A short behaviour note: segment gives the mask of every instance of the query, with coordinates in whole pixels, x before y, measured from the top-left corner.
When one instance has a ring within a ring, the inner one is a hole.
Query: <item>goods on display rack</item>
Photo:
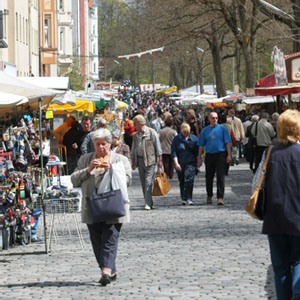
[[[33,183],[29,165],[39,164],[38,156],[32,147],[37,145],[38,137],[30,115],[25,115],[19,119],[15,127],[12,125],[2,133],[3,138],[0,144],[0,189],[1,193],[0,198],[0,221],[1,227],[0,234],[2,237],[0,245],[0,249],[6,249],[17,244],[28,244],[31,240],[31,229],[34,225],[33,206],[34,198],[38,193],[36,187]]]

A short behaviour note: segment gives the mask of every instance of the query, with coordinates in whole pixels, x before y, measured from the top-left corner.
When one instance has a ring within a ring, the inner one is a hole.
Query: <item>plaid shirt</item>
[[[120,143],[117,147],[112,148],[112,152],[113,151],[119,154],[123,155],[128,158],[130,163],[131,163],[130,149],[129,146],[121,142]]]

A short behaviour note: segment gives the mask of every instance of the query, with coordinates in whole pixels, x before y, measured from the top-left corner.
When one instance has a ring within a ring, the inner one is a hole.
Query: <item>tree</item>
[[[293,52],[297,52],[300,51],[300,0],[289,0],[281,1],[281,5],[283,6],[283,10],[273,5],[271,5],[267,2],[263,2],[260,0],[252,0],[253,4],[258,7],[261,12],[269,18],[273,20],[273,19],[288,26],[292,32],[293,48]],[[290,4],[290,8],[288,7],[287,2],[291,3]],[[292,11],[285,11],[290,9]]]
[[[72,70],[71,72],[66,75],[67,76],[69,77],[70,83],[70,89],[77,91],[80,90],[84,90],[84,86],[83,79],[84,79],[81,72],[79,65],[79,61],[78,59],[74,59]]]

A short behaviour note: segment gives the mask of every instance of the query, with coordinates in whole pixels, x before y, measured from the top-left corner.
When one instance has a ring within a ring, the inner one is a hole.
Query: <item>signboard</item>
[[[296,58],[291,61],[291,79],[294,81],[300,81],[300,57],[298,58]]]
[[[109,90],[111,88],[111,84],[106,82],[99,82],[95,84],[95,90]]]
[[[274,64],[274,72],[276,81],[276,85],[286,85],[287,81],[287,75],[285,59],[282,51],[276,46],[274,46],[271,56],[271,59]]]
[[[299,83],[300,81],[300,52],[296,52],[285,56],[286,67],[287,71],[287,75],[288,83]]]

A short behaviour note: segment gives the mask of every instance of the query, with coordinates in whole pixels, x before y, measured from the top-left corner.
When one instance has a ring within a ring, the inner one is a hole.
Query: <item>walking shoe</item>
[[[207,204],[212,204],[212,197],[211,196],[207,196]]]
[[[191,199],[188,199],[186,203],[188,204],[186,205],[193,205],[193,203]]]
[[[144,209],[147,210],[151,210],[151,207],[149,205],[145,205]]]
[[[106,286],[106,285],[111,283],[111,276],[107,274],[103,274],[100,279],[99,282],[102,286]]]
[[[187,203],[187,201],[186,200],[182,199],[182,205],[186,205]]]
[[[224,201],[223,198],[218,198],[218,205],[224,205]]]

